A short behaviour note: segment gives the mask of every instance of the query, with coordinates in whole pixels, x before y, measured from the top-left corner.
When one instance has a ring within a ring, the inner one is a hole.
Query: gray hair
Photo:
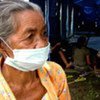
[[[15,16],[16,18],[15,13],[23,11],[28,10],[38,11],[39,12],[43,15],[43,14],[40,7],[37,5],[33,3],[27,2],[20,0],[8,0],[10,1],[5,0],[5,1],[0,2],[0,37],[5,38],[3,39],[7,39],[8,36],[15,31],[17,27],[17,23],[15,18]]]

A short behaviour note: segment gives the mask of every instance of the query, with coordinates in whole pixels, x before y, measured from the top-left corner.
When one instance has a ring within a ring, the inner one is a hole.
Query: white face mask
[[[14,58],[7,57],[4,63],[8,65],[10,65],[10,66],[22,71],[28,72],[29,71],[33,71],[38,69],[42,67],[46,61],[47,61],[50,49],[50,44],[49,42],[47,46],[43,48],[33,49],[16,49],[12,50],[14,55]],[[8,47],[8,44],[3,40],[3,41]],[[10,46],[9,48],[11,49]]]

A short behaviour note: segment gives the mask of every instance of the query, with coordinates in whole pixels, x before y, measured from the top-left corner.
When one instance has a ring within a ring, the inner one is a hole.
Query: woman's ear
[[[8,46],[8,45],[3,39],[2,41],[0,37],[0,51],[4,57],[4,58],[8,56],[13,58],[14,57],[13,52]]]
[[[6,57],[6,53],[4,49],[4,47],[1,40],[0,41],[0,53],[5,59]]]

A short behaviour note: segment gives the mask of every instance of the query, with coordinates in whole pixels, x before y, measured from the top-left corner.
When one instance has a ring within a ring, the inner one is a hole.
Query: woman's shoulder
[[[52,83],[55,88],[55,90],[58,95],[62,94],[62,91],[67,88],[65,87],[67,86],[66,83],[67,83],[66,74],[65,74],[63,69],[62,68],[58,63],[50,61],[48,61],[45,65],[43,69],[45,70],[47,78],[46,76],[47,80],[49,77],[49,81],[52,81],[49,83]]]
[[[57,77],[55,76],[59,77],[57,76],[64,77],[65,77],[65,73],[61,66],[57,63],[56,62],[48,61],[46,66],[44,67],[48,70],[47,71],[51,73],[51,76],[55,77],[53,76]]]
[[[58,69],[63,70],[61,66],[61,65],[58,64],[58,63],[51,61],[47,61],[47,63],[51,69],[52,70],[60,70]]]

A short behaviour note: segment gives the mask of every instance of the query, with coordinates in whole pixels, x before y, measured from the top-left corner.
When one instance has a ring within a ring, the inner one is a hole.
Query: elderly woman
[[[49,52],[50,44],[47,39],[45,35],[45,24],[43,15],[41,9],[35,4],[33,4],[19,0],[13,0],[15,1],[8,0],[10,1],[4,1],[0,2],[0,100],[59,100],[70,100],[70,95],[65,74],[61,67],[57,64],[53,62],[47,62]]]

